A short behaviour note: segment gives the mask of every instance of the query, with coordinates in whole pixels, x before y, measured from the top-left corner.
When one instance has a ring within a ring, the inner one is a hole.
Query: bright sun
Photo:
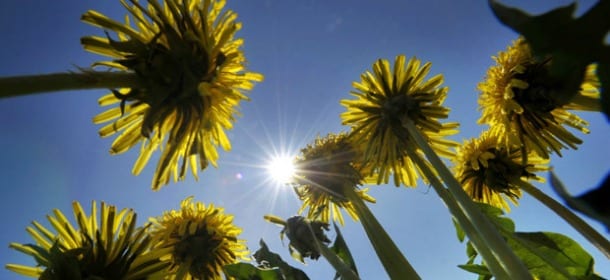
[[[290,182],[295,172],[295,167],[292,158],[287,156],[278,156],[273,158],[272,158],[267,166],[267,171],[270,175],[273,180],[279,183],[284,184]]]

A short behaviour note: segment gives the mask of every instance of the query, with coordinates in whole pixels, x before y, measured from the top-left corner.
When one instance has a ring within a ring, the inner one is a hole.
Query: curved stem
[[[470,240],[476,250],[482,257],[485,261],[486,265],[492,274],[498,279],[511,279],[508,273],[490,249],[484,242],[476,228],[463,213],[449,191],[445,188],[435,174],[418,154],[412,149],[408,149],[409,156],[424,174],[441,199],[446,205],[451,213]]]
[[[416,280],[421,278],[410,264],[384,229],[363,201],[357,194],[353,188],[346,188],[345,195],[349,201],[353,204],[354,208],[377,255],[391,279],[411,279]]]
[[[0,98],[4,98],[18,96],[57,91],[88,89],[139,87],[142,85],[140,80],[136,74],[131,72],[107,72],[85,71],[78,73],[71,72],[67,73],[58,73],[26,76],[4,77],[0,77]]]
[[[610,242],[583,220],[561,204],[532,185],[528,182],[520,181],[516,184],[526,192],[552,210],[581,234],[604,254],[608,258],[610,258]]]
[[[422,150],[445,184],[464,214],[471,222],[477,230],[484,241],[492,250],[500,262],[505,266],[505,270],[511,275],[511,279],[533,279],[527,268],[509,247],[507,243],[498,231],[476,206],[470,197],[466,194],[461,185],[447,167],[433,150],[413,123],[409,120],[404,120],[403,125],[407,130],[420,149]]]

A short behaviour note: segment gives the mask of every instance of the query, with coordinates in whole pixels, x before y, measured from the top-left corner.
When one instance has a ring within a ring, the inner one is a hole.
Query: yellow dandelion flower
[[[565,148],[575,149],[583,141],[566,129],[564,125],[577,129],[584,133],[589,133],[587,122],[567,110],[576,110],[595,111],[599,110],[599,82],[595,74],[595,65],[588,66],[580,92],[567,104],[555,97],[552,81],[548,77],[549,66],[553,59],[536,59],[532,54],[530,47],[523,38],[519,38],[505,51],[501,52],[494,58],[496,64],[488,69],[485,80],[477,86],[481,94],[479,100],[479,107],[482,113],[479,123],[485,123],[490,125],[491,133],[497,135],[501,145],[518,145],[529,151],[533,150],[543,157],[548,158],[550,153],[554,152],[561,156],[560,149]]]
[[[497,146],[498,140],[497,136],[489,131],[485,131],[479,138],[466,141],[458,150],[455,160],[455,175],[462,185],[467,194],[474,200],[492,205],[510,211],[506,198],[516,204],[521,196],[521,191],[519,181],[531,179],[544,182],[543,178],[537,176],[535,172],[548,170],[548,159],[543,159],[535,153],[527,154],[527,164],[522,162],[522,149],[515,147]]]
[[[394,68],[390,69],[389,61],[381,58],[373,66],[373,72],[367,71],[361,75],[361,82],[353,82],[355,100],[342,100],[341,104],[348,110],[340,115],[344,124],[352,127],[351,137],[356,145],[360,145],[365,152],[364,161],[371,166],[378,175],[377,183],[387,183],[392,172],[395,185],[416,186],[417,169],[406,153],[410,145],[417,151],[416,146],[404,125],[405,121],[411,121],[422,133],[434,150],[440,155],[446,157],[453,157],[450,147],[458,146],[455,142],[443,138],[456,133],[457,123],[442,123],[438,121],[448,117],[449,109],[442,106],[448,91],[448,87],[441,87],[444,78],[440,74],[424,81],[429,71],[432,63],[426,63],[420,67],[420,61],[412,57],[407,63],[404,55],[398,55],[395,60]]]
[[[149,275],[165,268],[168,264],[159,260],[162,255],[161,250],[150,250],[150,238],[146,233],[146,227],[136,228],[136,215],[133,210],[124,209],[117,212],[116,207],[101,203],[101,210],[98,223],[97,215],[98,211],[94,200],[91,210],[91,215],[87,216],[78,201],[73,203],[73,209],[78,228],[74,228],[61,211],[55,209],[52,215],[46,216],[57,234],[35,221],[27,230],[36,244],[27,244],[11,243],[10,247],[33,257],[39,265],[35,267],[8,263],[7,269],[26,276],[44,279],[142,279]]]
[[[210,204],[206,207],[203,203],[193,202],[190,196],[182,201],[180,210],[167,211],[160,218],[152,219],[151,235],[153,239],[153,247],[169,249],[169,253],[161,259],[168,259],[171,264],[167,272],[170,279],[223,279],[221,273],[225,265],[235,263],[242,259],[247,260],[248,251],[244,240],[237,239],[242,230],[232,224],[233,216],[224,214],[224,209]]]
[[[154,191],[168,183],[171,175],[176,180],[183,180],[189,166],[196,179],[198,168],[203,169],[210,163],[215,166],[218,158],[217,146],[229,151],[231,146],[224,130],[231,129],[240,100],[249,100],[243,91],[253,89],[253,82],[262,81],[263,75],[246,71],[244,54],[240,49],[244,41],[233,37],[242,25],[235,21],[237,16],[232,10],[222,11],[225,1],[209,0],[165,0],[163,5],[153,0],[148,0],[147,8],[136,0],[120,0],[132,17],[126,16],[125,25],[94,11],[88,11],[81,17],[84,22],[118,33],[118,40],[111,39],[109,35],[105,37],[90,36],[81,39],[85,50],[113,58],[113,60],[97,62],[93,66],[104,66],[114,70],[136,73],[141,87],[115,90],[99,99],[100,106],[119,105],[95,116],[94,123],[108,123],[98,131],[102,137],[120,134],[112,143],[111,154],[123,153],[142,141],[140,155],[131,171],[137,175],[142,171],[154,151],[162,149],[152,184]]]
[[[358,153],[348,141],[347,134],[330,134],[322,138],[318,137],[313,143],[308,145],[303,149],[295,162],[296,169],[294,183],[296,192],[303,203],[298,214],[309,208],[307,217],[313,220],[319,220],[323,222],[329,222],[331,216],[342,224],[344,220],[339,209],[343,209],[355,220],[359,220],[353,205],[348,199],[346,194],[347,188],[354,189],[359,197],[370,202],[375,202],[374,198],[366,194],[367,189],[356,189],[364,182],[363,171],[359,165]]]

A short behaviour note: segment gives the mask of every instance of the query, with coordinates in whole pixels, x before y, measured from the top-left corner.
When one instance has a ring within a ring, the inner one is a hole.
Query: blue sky
[[[87,210],[92,199],[137,211],[140,224],[166,210],[178,208],[181,200],[191,195],[200,201],[225,207],[227,213],[235,214],[235,224],[243,228],[242,238],[247,239],[251,251],[258,249],[258,242],[262,237],[273,251],[280,253],[288,260],[287,245],[279,240],[280,228],[263,220],[264,213],[288,218],[301,206],[291,189],[280,187],[269,181],[264,167],[270,156],[281,152],[294,154],[318,135],[348,130],[341,125],[339,114],[345,110],[338,101],[350,97],[351,84],[379,58],[393,59],[399,53],[432,62],[431,75],[442,73],[450,90],[445,104],[452,110],[449,120],[461,122],[460,134],[452,138],[459,141],[477,136],[485,127],[475,124],[478,118],[476,85],[493,62],[491,56],[504,49],[517,35],[494,19],[486,1],[423,1],[337,1],[292,0],[245,1],[229,0],[228,7],[236,11],[244,27],[237,35],[245,39],[244,49],[250,69],[264,74],[266,79],[250,92],[251,101],[240,104],[242,115],[228,133],[234,149],[221,155],[218,168],[211,167],[202,173],[198,182],[190,178],[153,193],[149,187],[155,165],[150,165],[137,177],[130,174],[138,149],[116,156],[107,153],[113,139],[100,139],[91,118],[102,110],[96,101],[106,90],[72,91],[0,100],[0,146],[3,150],[0,160],[0,219],[4,228],[0,233],[0,263],[32,264],[32,260],[8,248],[8,242],[32,242],[25,229],[32,220],[42,221],[56,207],[71,216],[71,201],[79,201]],[[78,38],[87,35],[103,35],[102,31],[80,22],[80,15],[91,8],[121,21],[126,13],[118,1],[65,1],[0,0],[0,34],[2,41],[0,76],[34,74],[76,70],[103,58],[83,51]],[[447,210],[434,192],[425,185],[409,188],[385,185],[369,187],[377,203],[369,206],[423,279],[475,279],[474,275],[462,271],[457,265],[466,262],[465,245],[458,242]],[[606,143],[610,130],[601,114],[578,114],[589,121],[591,134],[574,133],[584,140],[578,151],[565,151],[563,158],[553,157],[551,164],[572,193],[579,194],[598,184],[610,167],[610,149]],[[596,259],[596,269],[603,276],[610,277],[610,262],[554,214],[524,194],[519,207],[513,207],[511,214],[519,231],[552,231],[565,234],[580,242]],[[363,279],[384,279],[385,274],[360,225],[348,219],[342,229]],[[303,266],[289,259],[293,265],[302,269],[313,279],[330,279],[335,273],[323,259]],[[569,1],[505,1],[537,14]],[[19,279],[16,274],[0,269],[0,279]],[[547,183],[536,185],[548,194],[554,196]],[[582,1],[579,8],[581,12],[594,1]],[[602,227],[592,221],[592,226],[609,236]]]

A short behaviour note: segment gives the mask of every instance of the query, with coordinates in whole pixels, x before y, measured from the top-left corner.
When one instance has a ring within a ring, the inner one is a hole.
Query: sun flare
[[[270,160],[267,166],[267,171],[273,180],[277,182],[282,184],[286,184],[290,182],[293,177],[295,172],[294,159],[288,156],[276,156]]]

